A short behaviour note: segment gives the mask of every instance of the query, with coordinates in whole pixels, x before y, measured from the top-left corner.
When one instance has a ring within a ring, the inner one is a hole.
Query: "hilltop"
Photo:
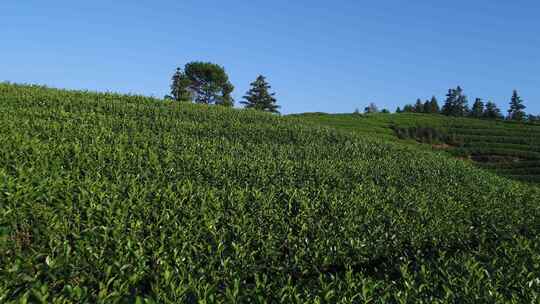
[[[304,117],[281,117],[264,113],[106,93],[55,90],[42,87],[0,84],[0,302],[60,302],[213,303],[217,302],[356,303],[360,302],[421,303],[530,303],[538,300],[540,292],[540,189],[487,172],[465,162],[384,138],[394,138],[393,131],[374,120],[368,131],[349,132],[307,122]]]
[[[373,136],[405,144],[411,144],[419,148],[438,151],[443,151],[448,154],[469,162],[479,167],[509,178],[536,184],[540,184],[540,125],[500,120],[489,120],[451,117],[434,114],[419,114],[411,113],[389,114],[340,114],[307,113],[293,116],[299,118],[303,121],[347,131],[362,135]]]

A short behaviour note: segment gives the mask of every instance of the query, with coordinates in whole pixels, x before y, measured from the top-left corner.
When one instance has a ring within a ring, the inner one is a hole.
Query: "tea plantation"
[[[34,86],[0,84],[0,303],[424,303],[538,303],[540,299],[540,190],[536,187],[504,178],[448,156],[386,140],[375,132],[353,133],[310,124],[300,117],[279,117],[257,112],[172,102],[137,96],[57,90]],[[373,124],[391,139],[395,135],[391,129]]]
[[[540,125],[516,123],[516,122],[447,117],[440,115],[416,114],[369,114],[371,115],[307,113],[298,116],[307,121],[370,136],[376,134],[380,137],[395,141],[399,139],[411,139],[419,143],[433,144],[437,150],[442,148],[452,155],[472,161],[477,166],[491,171],[506,177],[536,184],[540,184]]]

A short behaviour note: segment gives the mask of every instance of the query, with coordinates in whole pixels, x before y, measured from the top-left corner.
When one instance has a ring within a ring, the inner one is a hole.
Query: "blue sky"
[[[506,110],[513,88],[518,89],[530,112],[540,113],[540,3],[536,1],[496,1],[478,0],[432,1],[422,0],[400,1],[361,1],[355,0],[313,1],[236,1],[147,0],[131,1],[81,1],[1,0],[0,5],[0,80],[44,84],[56,87],[143,94],[161,97],[168,92],[170,78],[176,67],[195,60],[215,62],[225,67],[235,87],[234,96],[238,105],[249,84],[260,73],[266,76],[276,92],[284,113],[323,111],[328,112],[351,112],[372,102],[392,110],[398,106],[435,95],[442,101],[448,88],[462,85],[471,102],[477,97],[493,100]]]

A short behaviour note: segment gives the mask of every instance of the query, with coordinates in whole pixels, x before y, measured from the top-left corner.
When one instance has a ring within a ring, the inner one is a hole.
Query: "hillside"
[[[398,114],[370,114],[370,115],[308,113],[300,115],[293,115],[305,121],[369,136],[376,136],[394,141],[400,139],[403,143],[407,142],[422,143],[435,150],[443,150],[454,156],[467,160],[479,167],[493,172],[505,177],[536,184],[540,184],[540,125],[526,124],[504,121],[497,121],[463,118],[458,118],[436,115],[406,113]]]
[[[379,138],[380,134],[347,132],[262,113],[164,101],[144,97],[57,90],[40,87],[0,84],[0,302],[87,303],[248,303],[509,303],[532,303],[540,299],[540,190],[478,169],[462,161]],[[380,126],[381,133],[393,137],[390,129]]]

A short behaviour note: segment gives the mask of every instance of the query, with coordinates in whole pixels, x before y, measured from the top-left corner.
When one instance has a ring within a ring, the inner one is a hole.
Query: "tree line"
[[[459,86],[454,89],[449,89],[444,104],[441,108],[435,95],[431,99],[424,102],[418,98],[415,104],[407,104],[403,108],[398,107],[395,113],[417,113],[440,114],[448,116],[477,118],[488,119],[504,119],[523,122],[540,122],[540,115],[536,116],[525,112],[526,106],[516,90],[513,91],[507,116],[505,117],[500,109],[494,102],[490,101],[486,103],[480,98],[476,98],[471,108],[469,107],[468,98],[464,93],[462,88]]]
[[[234,107],[234,101],[232,94],[234,87],[229,78],[224,68],[216,64],[208,62],[190,62],[185,65],[183,69],[177,68],[171,79],[170,91],[170,95],[166,95],[165,99],[173,100],[183,102],[190,102],[202,104],[211,104],[229,107]],[[274,113],[278,113],[279,106],[275,97],[275,93],[270,92],[271,87],[264,76],[260,75],[250,85],[250,89],[246,93],[241,103],[247,108]]]

